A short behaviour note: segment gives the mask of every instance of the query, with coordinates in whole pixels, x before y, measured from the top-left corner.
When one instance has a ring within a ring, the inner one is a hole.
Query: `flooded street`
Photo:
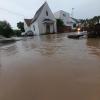
[[[29,38],[15,43],[3,46],[0,47],[0,100],[100,100],[100,39],[82,39],[78,40],[68,39],[66,34],[53,34],[55,35],[50,35],[36,36],[30,39]]]

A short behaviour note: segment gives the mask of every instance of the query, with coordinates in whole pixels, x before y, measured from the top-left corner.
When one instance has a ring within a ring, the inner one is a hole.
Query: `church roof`
[[[35,15],[32,21],[32,23],[36,21],[41,13],[44,7],[47,3],[45,2],[38,10]]]
[[[44,7],[47,3],[46,1],[37,11],[35,15],[32,19],[24,19],[27,25],[29,26],[37,20],[41,13]]]

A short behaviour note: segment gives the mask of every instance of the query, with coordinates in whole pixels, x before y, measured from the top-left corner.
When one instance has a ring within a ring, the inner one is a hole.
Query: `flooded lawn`
[[[31,39],[26,39],[22,41],[19,41],[15,43],[0,47],[0,100],[100,100],[100,39],[82,39],[78,40],[68,39],[66,34],[58,34],[54,35],[48,35],[40,36],[42,37],[37,36]]]

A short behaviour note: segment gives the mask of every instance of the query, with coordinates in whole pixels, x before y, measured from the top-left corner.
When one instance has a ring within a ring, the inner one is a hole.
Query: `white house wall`
[[[57,32],[57,23],[55,21],[54,25],[55,33]]]
[[[38,23],[37,22],[33,22],[35,23],[31,24],[31,29],[34,35],[39,35],[39,30]],[[35,29],[34,30],[34,28],[35,28]]]
[[[41,33],[45,33],[45,29],[43,25],[43,20],[47,18],[47,19],[50,19],[52,20],[55,21],[55,23],[56,23],[56,20],[50,8],[49,8],[48,4],[45,5],[39,17],[38,17],[38,20],[37,20],[39,24],[38,25],[39,26],[39,30]],[[56,33],[56,26],[54,26],[54,29]],[[48,12],[48,16],[46,15],[46,10]],[[56,25],[56,24],[55,24]],[[52,30],[51,31],[52,31]]]
[[[61,10],[55,13],[54,14],[56,19],[61,19],[64,23],[65,26],[71,26],[72,28],[73,24],[71,23],[71,19],[70,14],[64,11]],[[64,17],[64,15],[65,15],[65,16]]]
[[[27,25],[24,21],[24,25],[25,33],[26,33],[32,29],[30,28],[32,27],[28,26]]]
[[[31,24],[32,25],[28,27],[26,23],[24,22],[25,33],[26,32],[31,31],[35,34],[33,35],[39,35],[46,32],[46,26],[43,26],[46,24],[43,24],[43,20],[46,19],[50,19],[54,21],[54,24],[52,25],[50,25],[50,32],[52,33],[53,32],[57,32],[56,24],[56,20],[52,12],[47,3],[46,3],[43,8],[39,16],[36,21]],[[46,14],[46,10],[48,13],[48,17]],[[35,26],[35,31],[34,29]],[[34,27],[33,28],[33,26],[34,26]]]
[[[62,11],[60,16],[62,20],[63,20],[65,25],[68,26],[69,25],[68,22],[70,22],[70,14],[63,11]],[[64,17],[64,15],[65,15],[65,16]]]
[[[53,33],[54,27],[52,23],[50,26],[50,32]]]

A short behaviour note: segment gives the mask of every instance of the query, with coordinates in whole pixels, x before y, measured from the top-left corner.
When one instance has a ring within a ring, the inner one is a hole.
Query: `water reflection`
[[[41,53],[39,54],[47,56],[53,56],[51,55],[56,54],[56,52],[57,52],[59,48],[57,47],[52,46],[48,45],[44,45],[46,46],[38,48],[34,51]]]
[[[87,39],[87,45],[89,49],[90,53],[91,54],[95,55],[99,57],[100,57],[100,39]]]
[[[0,59],[0,69],[1,67],[1,57]]]
[[[36,44],[35,46],[33,39],[27,39],[29,40],[17,42],[16,46],[17,46],[19,52],[24,53],[24,52],[32,50],[36,48]]]
[[[13,55],[13,56],[17,54],[24,54],[24,53],[33,49],[37,47],[34,46],[36,46],[33,41],[33,39],[27,39],[24,41],[19,41],[13,44],[2,46],[0,50],[2,51],[0,51],[2,56],[9,56]]]
[[[2,51],[3,55],[7,56],[14,55],[18,52],[17,50],[17,46],[14,44],[13,44],[9,46],[5,46],[1,48],[1,53]]]
[[[38,37],[39,38],[38,41],[35,41],[34,45],[36,45],[35,51],[40,53],[41,55],[50,56],[54,55],[55,54],[63,47],[65,46],[61,43],[64,41],[64,33],[63,35],[57,34],[53,34],[55,35],[49,35]]]
[[[55,34],[51,35],[44,35],[39,37],[41,41],[52,42],[56,41],[57,39],[62,40],[62,38],[67,34]]]
[[[0,100],[67,100],[65,99],[72,100],[100,100],[100,61],[98,57],[94,57],[93,54],[89,53],[90,52],[96,52],[92,50],[100,50],[98,40],[96,41],[81,39],[83,40],[76,40],[68,39],[66,34],[56,34],[58,35],[37,36],[33,38],[28,38],[22,41],[19,41],[13,44],[1,47],[0,52],[0,61],[1,67],[2,66],[0,70]]]
[[[37,36],[30,38],[25,38],[21,41],[19,41],[13,44],[5,46],[2,47],[2,54],[6,56],[8,56],[18,54],[24,54],[26,52],[30,52],[32,51],[40,53],[41,55],[50,56],[56,54],[56,52],[60,51],[58,50],[62,48],[63,50],[64,44],[61,43],[64,42],[64,37],[67,37],[66,34],[54,34],[52,35],[47,35]]]
[[[22,41],[17,43],[17,47],[19,50],[20,53],[21,51],[24,52],[29,51],[27,52],[32,51],[37,52],[41,54],[41,55],[50,56],[56,54],[57,50],[58,52],[60,48],[64,46],[60,43],[64,40],[62,39],[64,39],[62,35],[58,34],[60,35],[55,34],[53,35],[46,35],[38,36],[31,38],[25,39],[25,41]],[[61,35],[61,39],[60,37]]]
[[[52,42],[53,42],[56,36],[54,35],[44,35],[46,36],[42,35],[44,36],[39,37],[41,41]]]
[[[0,50],[0,75],[1,73],[1,69],[2,65],[1,64],[2,64],[1,59],[1,48]]]
[[[89,53],[93,55],[96,55],[100,57],[100,41],[99,39],[95,39],[79,40],[70,40],[68,39],[66,34],[55,34],[51,35],[46,35],[38,36],[30,38],[26,38],[22,41],[19,41],[13,44],[7,45],[9,46],[4,46],[2,47],[0,52],[2,52],[1,55],[4,56],[8,56],[13,55],[13,56],[17,54],[25,54],[26,52],[39,53],[42,55],[47,56],[51,56],[56,54],[60,54],[64,55],[65,54],[69,55],[67,54],[74,55],[78,55],[82,53],[86,54],[87,53],[86,49],[88,49]],[[86,40],[86,45],[85,44],[84,40],[85,42]],[[88,48],[86,47],[87,44]],[[81,53],[80,51],[81,49]],[[81,48],[82,47],[84,48]]]

